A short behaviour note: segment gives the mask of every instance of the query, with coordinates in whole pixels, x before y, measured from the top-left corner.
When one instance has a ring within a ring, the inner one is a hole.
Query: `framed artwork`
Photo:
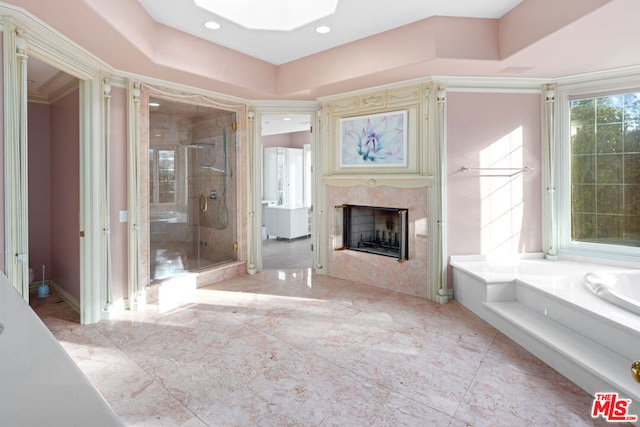
[[[407,167],[407,110],[403,111],[387,112],[357,117],[341,118],[339,128],[340,135],[339,144],[339,163],[341,168],[396,167]]]

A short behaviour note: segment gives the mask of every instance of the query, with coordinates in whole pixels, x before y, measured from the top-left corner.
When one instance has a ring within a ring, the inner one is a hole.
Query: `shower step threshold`
[[[630,369],[632,361],[525,305],[517,301],[482,303],[494,316],[487,320],[500,331],[593,396],[596,392],[618,392],[622,398],[632,398],[631,414],[640,415],[640,386],[633,380]]]

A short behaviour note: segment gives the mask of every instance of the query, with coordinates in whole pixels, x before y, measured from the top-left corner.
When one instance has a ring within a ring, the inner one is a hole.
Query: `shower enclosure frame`
[[[139,139],[134,150],[137,155],[135,160],[137,184],[130,182],[130,191],[135,191],[137,204],[136,209],[138,218],[133,218],[133,227],[136,231],[138,238],[137,246],[138,250],[137,273],[133,281],[138,283],[130,283],[130,298],[134,298],[134,303],[144,303],[146,299],[146,287],[152,283],[151,273],[150,222],[151,202],[149,198],[150,187],[149,176],[149,152],[150,144],[149,125],[150,119],[149,98],[164,99],[168,101],[183,103],[195,106],[222,110],[235,114],[235,141],[229,141],[229,149],[235,149],[235,163],[234,167],[236,186],[235,206],[229,206],[229,215],[236,215],[234,219],[236,226],[234,247],[236,251],[235,260],[228,264],[239,264],[246,263],[246,235],[247,223],[246,218],[242,213],[246,211],[246,201],[242,196],[243,190],[246,186],[246,176],[242,171],[246,170],[246,105],[236,102],[216,98],[205,93],[186,92],[180,89],[174,88],[157,87],[142,83],[140,87],[139,130]],[[226,265],[213,265],[212,270]]]

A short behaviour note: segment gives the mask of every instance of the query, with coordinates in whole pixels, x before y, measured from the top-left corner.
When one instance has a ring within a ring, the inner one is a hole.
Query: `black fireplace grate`
[[[353,205],[341,205],[336,207],[336,250],[347,249],[398,258],[400,262],[408,259],[408,209],[399,208]]]

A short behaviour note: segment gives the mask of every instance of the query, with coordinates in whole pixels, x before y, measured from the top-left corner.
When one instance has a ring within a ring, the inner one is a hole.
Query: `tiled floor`
[[[286,240],[277,240],[273,238],[262,240],[263,270],[274,269],[300,269],[312,267],[311,237],[302,237],[290,241]]]
[[[152,426],[550,426],[606,425],[589,417],[593,398],[454,301],[440,306],[429,301],[330,277],[309,275],[308,270],[273,270],[198,289],[190,304],[162,313],[155,305],[142,312],[123,312],[114,319],[87,326],[78,325],[78,316],[53,295],[45,302],[34,298],[34,308],[62,344],[127,425]]]

